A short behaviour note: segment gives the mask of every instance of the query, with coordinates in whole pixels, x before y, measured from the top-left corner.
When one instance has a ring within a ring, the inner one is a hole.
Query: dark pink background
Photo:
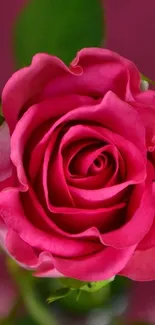
[[[106,47],[116,51],[134,61],[138,66],[142,73],[155,80],[155,0],[103,0],[106,14],[107,32],[107,36]],[[0,0],[0,54],[0,92],[4,84],[14,70],[15,69],[13,60],[12,47],[12,29],[15,18],[26,0]]]
[[[107,38],[106,47],[115,51],[130,59],[136,63],[139,69],[142,73],[146,75],[150,78],[155,80],[155,0],[102,0],[104,4],[105,8],[107,25]]]
[[[14,70],[15,69],[13,60],[12,47],[12,32],[13,24],[18,13],[22,7],[25,1],[26,0],[0,0],[0,91],[1,91],[4,84],[10,76]]]

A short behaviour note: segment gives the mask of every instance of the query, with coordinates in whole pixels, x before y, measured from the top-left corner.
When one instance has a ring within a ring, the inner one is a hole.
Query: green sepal
[[[70,292],[72,290],[69,288],[63,288],[59,289],[48,298],[47,301],[48,303],[52,303],[67,296]]]
[[[83,285],[85,286],[80,289],[87,292],[95,292],[99,290],[105,286],[107,285],[114,280],[114,278],[110,278],[112,279],[96,282],[90,282],[85,285]]]
[[[95,292],[99,290],[103,287],[107,285],[114,280],[114,277],[107,280],[95,282],[83,282],[75,279],[67,278],[62,278],[60,279],[61,285],[62,283],[64,287],[69,288],[73,290],[75,289],[79,289],[83,291],[90,292]]]
[[[79,289],[85,286],[85,284],[86,286],[88,282],[85,282],[78,280],[70,278],[60,278],[60,281],[63,286],[68,288],[75,289]]]

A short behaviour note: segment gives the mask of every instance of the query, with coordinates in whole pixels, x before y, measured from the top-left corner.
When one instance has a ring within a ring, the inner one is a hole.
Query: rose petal
[[[31,266],[36,264],[38,260],[36,255],[32,247],[29,245],[23,240],[20,237],[14,230],[10,229],[9,229],[7,234],[6,241],[6,245],[9,252],[17,261],[23,264],[25,264],[25,266]]]
[[[152,248],[154,248],[155,246],[155,214],[154,217],[154,221],[152,226],[148,233],[146,235],[139,244],[138,247],[139,250],[146,250]]]
[[[142,104],[146,104],[146,106],[154,106],[155,104],[155,95],[154,90],[150,90],[150,89],[146,91],[143,91],[137,94],[135,100],[135,102],[140,102]]]
[[[126,143],[119,135],[114,134],[109,130],[99,127],[91,127],[79,125],[73,127],[68,131],[66,135],[70,134],[70,138],[74,140],[78,138],[82,135],[82,138],[89,138],[91,137],[95,139],[99,139],[101,141],[106,141],[113,142],[120,151],[123,157],[126,161],[127,168],[127,172],[126,181],[123,183],[115,185],[112,187],[103,188],[96,190],[86,190],[75,187],[70,186],[69,188],[77,207],[85,207],[90,208],[89,204],[95,204],[95,207],[101,207],[100,203],[111,198],[121,191],[129,185],[138,183],[144,181],[146,173],[143,161],[141,155],[133,145],[129,142]],[[132,160],[130,164],[130,159]]]
[[[66,276],[84,281],[94,281],[105,280],[110,278],[117,274],[126,264],[131,257],[135,249],[135,245],[125,249],[117,250],[111,247],[108,247],[101,252],[80,258],[76,259],[74,258],[71,260],[67,259],[54,258],[54,266],[58,271]]]
[[[155,118],[155,106],[148,106],[147,102],[146,104],[143,103],[135,102],[131,104],[137,111],[142,120],[146,130],[146,142],[148,151],[152,152],[155,148],[155,126],[154,122]]]
[[[155,247],[155,215],[154,213],[154,218],[152,226],[149,231],[139,244],[137,249],[140,250],[144,250]],[[154,181],[152,186],[153,188],[153,193],[152,198],[153,196],[153,202],[155,198],[155,183]]]
[[[62,76],[53,81],[49,82],[48,86],[45,87],[44,94],[44,99],[48,96],[58,95],[58,93],[64,94],[67,93],[79,93],[92,96],[93,97],[102,97],[110,90],[117,94],[120,97],[124,99],[133,99],[133,96],[140,92],[140,75],[137,69],[133,63],[125,59],[117,54],[106,49],[92,48],[87,48],[78,52],[76,57],[71,64],[71,70],[75,73],[79,73],[79,77],[73,76]]]
[[[51,255],[50,253],[46,252],[41,253],[39,257],[38,263],[35,267],[36,271],[36,276],[49,277],[58,276],[63,276],[70,277],[84,281],[96,281],[109,279],[119,272],[131,257],[135,249],[135,245],[127,249],[117,250],[113,248],[107,248],[95,254],[81,258],[73,259],[70,260],[66,258],[67,259],[58,258]]]
[[[104,244],[112,246],[118,248],[122,248],[139,243],[142,239],[147,233],[151,227],[153,222],[154,216],[154,205],[152,191],[152,168],[151,164],[148,164],[148,176],[145,182],[141,184],[136,186],[128,206],[127,215],[128,218],[126,223],[119,229],[102,235],[102,239]]]
[[[69,238],[80,238],[85,240],[87,238],[94,238],[94,240],[98,242],[100,235],[98,229],[94,227],[95,225],[100,228],[101,226],[105,226],[105,228],[109,229],[110,220],[113,220],[112,228],[117,227],[123,221],[120,214],[122,208],[122,212],[126,204],[123,202],[108,208],[97,209],[94,214],[94,210],[81,209],[71,208],[59,208],[59,210],[62,209],[62,213],[57,211],[58,208],[55,208],[54,213],[49,214],[47,215],[44,211],[40,203],[35,196],[35,195],[30,187],[29,193],[23,193],[21,201],[25,211],[30,215],[30,221],[33,225],[49,234],[54,231],[59,234]],[[28,213],[30,210],[32,214]],[[94,250],[96,246],[95,244]],[[102,240],[99,241],[102,242]]]
[[[79,96],[74,95],[64,98],[62,97],[51,100],[47,100],[31,107],[25,114],[21,120],[17,123],[15,130],[12,135],[11,140],[11,157],[12,161],[17,168],[18,177],[20,181],[23,186],[27,190],[28,186],[27,178],[23,167],[22,156],[24,152],[26,143],[30,138],[35,129],[41,125],[45,122],[49,121],[50,117],[52,119],[66,113],[71,109],[80,106],[86,102],[88,102],[90,105],[93,104],[93,99],[86,98]],[[51,134],[51,129],[49,132],[45,134],[45,136],[41,142],[39,148],[37,146],[37,150],[38,156],[42,157],[44,152]],[[37,169],[38,169],[40,162],[40,158],[39,160],[35,157],[35,165],[38,160]],[[31,165],[35,166],[34,165],[34,160],[32,160]]]
[[[99,104],[95,105],[95,100],[93,108],[88,102],[88,105],[78,109],[75,109],[69,112],[61,118],[55,123],[55,127],[59,125],[64,122],[73,121],[92,121],[100,124],[116,133],[121,135],[128,140],[134,144],[141,152],[146,157],[145,133],[145,129],[138,112],[130,105],[121,100],[113,93],[110,90],[104,97],[102,101]],[[39,124],[45,120],[49,118],[48,112],[50,111],[49,102],[46,108],[43,102],[36,106],[34,114],[31,110],[31,119],[33,114],[34,117],[43,109],[44,111],[44,116],[38,116],[38,120],[36,122]],[[33,109],[34,112],[34,106]]]
[[[59,271],[54,268],[53,258],[50,253],[46,252],[42,252],[39,256],[38,262],[35,268],[36,272],[35,273],[36,276],[42,277],[46,277],[59,278],[65,276],[59,272]]]
[[[105,88],[104,89],[104,93],[110,90],[114,92],[120,97],[124,99],[130,98],[139,93],[140,85],[140,74],[133,62],[128,60],[116,53],[106,49],[98,48],[99,49],[93,48],[86,48],[78,52],[76,57],[71,64],[71,67],[74,68],[77,66],[81,67],[83,70],[83,77],[85,77],[85,82],[87,79],[89,83],[92,87],[92,90],[96,88],[97,84],[99,91],[102,86],[99,80],[104,80],[103,84]],[[93,74],[93,83],[94,84],[90,83],[90,78]],[[103,96],[103,89],[102,94]]]
[[[81,213],[77,214],[73,212],[73,214],[67,214],[67,212],[65,208],[64,209],[64,213],[62,214],[53,215],[53,219],[58,226],[62,229],[72,234],[76,234],[81,233],[81,239],[82,237],[82,232],[93,227],[97,230],[95,236],[92,236],[92,234],[90,234],[90,238],[95,237],[93,238],[97,237],[100,238],[100,233],[108,231],[113,230],[120,227],[121,223],[124,221],[125,213],[125,209],[124,209],[126,205],[125,202],[121,202],[110,207],[99,209],[94,210],[94,213],[85,213],[85,209],[81,209]],[[88,238],[89,240],[89,235]]]
[[[11,132],[12,132],[15,126],[22,109],[24,105],[26,105],[29,100],[32,100],[32,98],[39,95],[43,88],[50,80],[54,80],[57,77],[64,75],[71,74],[69,69],[61,60],[56,57],[46,54],[41,53],[34,56],[32,62],[30,66],[19,70],[19,71],[15,72],[9,80],[4,88],[2,95],[2,105],[5,118],[10,128]]]
[[[10,188],[0,193],[0,214],[2,218],[5,222],[8,227],[17,232],[21,239],[28,244],[33,247],[43,250],[48,251],[56,255],[61,256],[69,257],[85,255],[89,254],[99,249],[102,245],[95,243],[90,243],[86,241],[80,241],[76,239],[73,239],[65,237],[56,232],[52,231],[48,234],[34,226],[27,218],[31,218],[31,211],[30,209],[28,217],[26,217],[20,200],[20,194],[18,190],[14,188],[10,189]],[[7,204],[9,200],[9,205]]]
[[[130,185],[139,183],[143,181],[146,176],[145,165],[140,152],[139,152],[135,146],[126,140],[126,142],[118,135],[113,133],[109,130],[99,127],[93,127],[78,125],[70,128],[68,132],[64,136],[61,142],[59,150],[61,150],[61,145],[63,149],[63,144],[66,138],[68,142],[70,138],[73,143],[80,138],[82,133],[82,139],[87,138],[92,138],[95,140],[114,142],[121,152],[121,153],[126,160],[128,169],[127,172],[126,181],[120,184],[115,185],[111,187],[103,188],[96,190],[87,190],[76,188],[78,187],[69,186],[69,190],[72,196],[77,207],[91,209],[89,208],[96,207],[98,208],[103,207],[105,201],[112,198],[116,196],[116,202],[118,202],[118,198],[116,195],[122,191]],[[49,197],[47,178],[48,172],[47,174],[48,165],[50,157],[50,152],[52,152],[52,148],[53,144],[50,142],[48,150],[48,158],[45,154],[44,167],[44,180],[43,182],[44,186],[45,196],[48,208],[52,211],[54,203],[52,200],[52,206],[51,206],[48,195]],[[56,185],[58,190],[54,192],[55,198],[59,198],[59,183],[61,182],[61,178],[58,183],[57,180],[61,173],[58,173],[53,186],[54,190]],[[53,177],[55,177],[56,167],[54,172]],[[50,182],[52,185],[52,178]]]
[[[139,250],[135,251],[135,252],[125,267],[119,274],[130,278],[133,280],[138,281],[150,281],[155,280],[155,247],[145,250],[141,251]]]
[[[71,185],[75,187],[89,189],[95,189],[113,185],[117,182],[117,179],[119,182],[119,163],[120,159],[122,159],[119,153],[115,147],[111,145],[107,145],[103,147],[102,148],[95,151],[96,155],[98,151],[99,150],[99,157],[97,157],[98,161],[100,158],[101,162],[101,163],[99,167],[95,165],[94,160],[94,158],[90,164],[89,171],[89,175],[84,176],[82,177],[77,174],[73,175],[69,172],[69,167],[74,157],[76,160],[76,155],[79,155],[76,151],[76,146],[72,145],[69,152],[69,157],[66,158],[67,153],[66,150],[63,154],[64,158],[64,166],[66,178],[68,185]],[[107,153],[109,156],[109,152],[111,155],[111,160],[113,162],[108,165],[108,160]],[[76,165],[75,167],[79,173],[79,169],[78,160],[75,161]],[[81,165],[83,169],[83,165],[82,163],[83,159],[84,158],[82,154],[81,161]],[[83,153],[87,154],[87,159],[88,157],[88,152],[83,151]],[[91,148],[91,146],[87,146],[86,148]],[[80,145],[77,147],[80,148]],[[86,167],[88,167],[87,164]],[[68,160],[67,162],[65,161]]]
[[[102,103],[98,105],[94,106],[93,111],[91,106],[78,108],[73,110],[62,117],[54,124],[50,131],[51,134],[55,128],[59,125],[64,122],[78,120],[96,120],[96,122],[102,123],[108,127],[112,128],[115,133],[122,134],[126,139],[130,139],[141,152],[142,155],[146,156],[145,139],[145,135],[143,126],[139,117],[138,113],[131,108],[128,104],[125,104],[112,93],[109,92],[104,98]],[[22,166],[22,154],[24,150],[25,144],[30,136],[30,135],[35,128],[45,121],[46,121],[51,117],[51,113],[53,101],[48,101],[42,102],[39,104],[32,107],[25,114],[22,120],[19,121],[13,134],[11,142],[11,150],[12,154],[11,157],[13,162],[17,168],[18,177],[23,185],[26,190],[27,188],[27,181],[24,170]],[[115,108],[117,104],[117,112]]]

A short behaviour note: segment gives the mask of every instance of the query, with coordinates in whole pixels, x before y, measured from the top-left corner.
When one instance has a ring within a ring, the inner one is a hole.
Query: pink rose
[[[146,280],[155,278],[155,238],[153,185],[154,175],[155,91],[140,91],[140,75],[133,63],[108,50],[93,48],[80,50],[69,68],[58,58],[45,54],[38,54],[34,57],[31,65],[16,72],[7,83],[2,94],[3,110],[6,122],[0,135],[1,146],[0,177],[4,189],[0,193],[0,213],[1,217],[0,228],[1,240],[4,247],[20,264],[29,269],[35,269],[37,276],[65,276],[85,280],[101,280],[109,278],[119,273],[138,280]],[[5,141],[1,136],[6,133]],[[8,124],[10,132],[10,138],[7,128]]]

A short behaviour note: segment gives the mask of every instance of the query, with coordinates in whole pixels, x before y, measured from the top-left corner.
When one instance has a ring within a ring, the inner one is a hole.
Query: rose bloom
[[[0,235],[2,246],[19,264],[28,269],[35,270],[36,276],[64,276],[89,281],[105,280],[119,274],[138,280],[148,280],[155,279],[155,205],[153,196],[155,156],[155,92],[151,90],[142,91],[140,73],[132,62],[108,50],[95,48],[88,48],[80,51],[68,68],[59,58],[45,54],[35,55],[30,66],[17,71],[6,84],[2,94],[3,113],[6,121],[0,129]]]

